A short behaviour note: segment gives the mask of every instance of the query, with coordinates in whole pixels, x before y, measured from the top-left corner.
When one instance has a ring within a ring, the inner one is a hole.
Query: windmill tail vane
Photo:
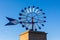
[[[5,23],[5,26],[11,25],[15,25],[19,23],[17,20],[12,18],[6,17],[9,21],[6,25]]]

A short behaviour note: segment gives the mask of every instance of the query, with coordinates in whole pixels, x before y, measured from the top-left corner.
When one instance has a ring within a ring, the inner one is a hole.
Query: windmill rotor
[[[40,30],[42,25],[43,27],[45,22],[46,22],[45,18],[46,18],[45,14],[42,9],[39,9],[39,7],[32,6],[28,6],[26,9],[26,6],[23,10],[22,8],[20,15],[19,13],[20,18],[19,16],[20,23],[22,26],[25,25],[24,28],[25,26],[26,30],[34,30],[32,31],[36,30],[35,31],[37,30],[37,25]],[[35,27],[36,25],[36,29]],[[41,25],[38,25],[39,24]]]

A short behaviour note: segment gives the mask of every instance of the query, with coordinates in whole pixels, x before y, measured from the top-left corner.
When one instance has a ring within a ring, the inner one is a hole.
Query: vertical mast
[[[34,31],[34,20],[32,16],[32,31]]]

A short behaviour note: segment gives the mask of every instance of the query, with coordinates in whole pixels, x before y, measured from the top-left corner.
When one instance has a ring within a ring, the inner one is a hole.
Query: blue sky
[[[44,31],[48,33],[47,36],[47,40],[60,40],[60,1],[58,0],[0,0],[0,40],[19,40],[19,36],[21,33],[27,31],[23,28],[22,28],[20,24],[12,26],[3,26],[9,21],[5,18],[6,16],[9,17],[14,18],[18,20],[19,14],[21,9],[25,8],[23,7],[28,7],[30,5],[31,6],[36,5],[34,6],[38,6],[43,9],[46,14],[47,18],[46,20],[47,20],[45,27],[42,28],[42,31]]]

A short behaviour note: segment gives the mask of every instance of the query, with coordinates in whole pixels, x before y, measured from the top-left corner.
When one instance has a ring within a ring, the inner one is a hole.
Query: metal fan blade
[[[35,7],[34,5],[33,8]]]
[[[41,27],[38,28],[41,29]]]
[[[19,17],[19,20],[21,20],[21,17]]]
[[[22,21],[18,22],[21,24],[22,24]]]
[[[21,12],[24,12],[24,10],[21,10]]]
[[[22,16],[21,12],[19,15]]]
[[[37,31],[37,29],[34,30]]]
[[[25,8],[24,8],[25,10],[27,9]]]
[[[44,26],[44,24],[41,25]]]
[[[30,6],[27,7],[30,8]]]
[[[39,9],[39,7],[35,8],[38,9]]]
[[[40,11],[43,11],[41,8]]]
[[[41,29],[41,28],[37,23],[38,28]]]
[[[45,20],[42,22],[47,22]]]
[[[25,27],[25,25],[22,25],[22,27]]]
[[[41,13],[44,15],[46,13]]]
[[[46,16],[43,17],[46,18]]]
[[[26,29],[27,30],[28,30],[27,26]]]

